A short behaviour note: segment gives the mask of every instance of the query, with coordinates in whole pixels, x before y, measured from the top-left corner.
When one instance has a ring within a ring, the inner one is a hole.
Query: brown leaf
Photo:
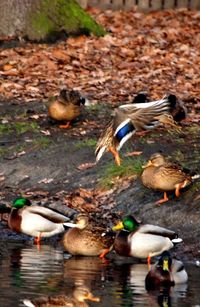
[[[95,166],[96,164],[96,162],[92,163],[85,163],[81,164],[78,166],[77,167],[78,170],[84,170],[89,169]]]
[[[10,70],[14,67],[10,64],[6,64],[3,66],[3,70],[6,71]]]

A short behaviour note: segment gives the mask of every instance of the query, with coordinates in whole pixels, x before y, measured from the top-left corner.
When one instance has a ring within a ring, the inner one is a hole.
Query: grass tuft
[[[95,147],[97,143],[98,142],[94,139],[90,138],[91,139],[85,139],[87,140],[80,141],[75,144],[75,147],[76,149],[80,149],[84,147]]]
[[[102,175],[99,181],[99,186],[102,188],[111,188],[116,185],[119,181],[120,180],[133,177],[141,174],[142,170],[142,165],[144,164],[144,160],[140,157],[135,157],[133,158],[127,158],[123,160],[121,166],[117,166],[113,161],[106,165],[103,170]]]

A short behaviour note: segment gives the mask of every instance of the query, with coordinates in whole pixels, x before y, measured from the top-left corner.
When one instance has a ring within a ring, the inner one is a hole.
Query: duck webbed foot
[[[176,186],[175,193],[176,197],[179,197],[180,195],[180,189],[184,188],[186,186],[187,182],[187,180],[185,180],[185,181],[181,183]]]
[[[41,242],[41,233],[36,237],[34,239],[34,244],[36,244],[38,248],[40,248]]]
[[[59,125],[59,128],[64,129],[69,129],[71,126],[70,122],[68,122],[64,125]]]
[[[161,204],[168,201],[169,199],[166,192],[164,192],[164,197],[161,199],[157,201],[156,200],[156,204]]]
[[[100,259],[104,259],[106,254],[108,254],[110,252],[110,248],[106,248],[108,249],[104,249],[104,250],[99,256]]]
[[[109,150],[113,155],[115,159],[116,164],[119,166],[121,165],[121,162],[119,154],[117,150],[112,147],[109,147]]]

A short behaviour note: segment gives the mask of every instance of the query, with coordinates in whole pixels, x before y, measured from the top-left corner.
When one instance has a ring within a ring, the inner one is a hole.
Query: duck
[[[85,214],[81,213],[77,215],[75,223],[68,223],[66,224],[70,229],[64,233],[63,240],[62,240],[65,251],[73,255],[94,256],[98,256],[103,259],[107,253],[108,253],[112,250],[112,246],[114,241],[114,233],[109,231],[103,227],[96,226],[93,222],[90,222],[89,217]]]
[[[164,191],[164,197],[156,202],[156,204],[161,204],[168,201],[169,199],[167,195],[167,191],[175,191],[176,198],[180,196],[180,190],[190,184],[194,179],[198,178],[198,175],[191,176],[188,171],[184,170],[179,164],[168,162],[164,156],[158,152],[150,156],[150,158],[146,164],[141,167],[143,167],[143,171],[141,175],[141,180],[144,186],[150,189]]]
[[[120,230],[116,235],[114,242],[113,247],[116,253],[122,256],[127,256],[134,257],[142,259],[147,258],[148,267],[150,266],[151,258],[152,257],[159,255],[164,251],[171,249],[174,245],[174,244],[182,242],[182,239],[178,237],[177,233],[173,231],[159,226],[148,224],[143,224],[139,221],[132,215],[127,215],[112,228],[113,231],[117,231]]]
[[[82,97],[80,93],[79,92],[74,90],[62,89],[57,97],[51,101],[48,107],[48,113],[49,117],[57,121],[66,121],[66,125],[59,125],[60,128],[69,128],[70,126],[71,121],[75,120],[81,113],[81,106],[85,105],[86,101],[86,98]]]
[[[132,102],[133,104],[138,103],[144,103],[149,102],[149,96],[147,92],[145,91],[140,91],[140,93],[139,91],[133,99],[132,98]]]
[[[170,113],[175,121],[177,122],[181,122],[182,120],[186,119],[187,115],[187,109],[182,100],[181,100],[175,95],[171,93],[172,94],[167,94],[168,98],[171,103]]]
[[[54,235],[58,234],[64,231],[66,227],[65,222],[69,221],[69,218],[51,209],[44,207],[36,205],[32,205],[31,201],[24,197],[19,197],[14,200],[12,204],[12,208],[8,218],[8,225],[11,230],[31,236],[35,238],[35,243],[39,246],[41,242],[41,238],[46,237],[50,237]]]
[[[182,262],[178,260],[172,258],[171,254],[167,251],[164,251],[160,256],[159,260],[152,266],[150,270],[147,274],[145,278],[145,287],[147,291],[152,290],[154,290],[162,287],[166,288],[171,287],[177,284],[179,284],[186,283],[188,279],[188,276],[186,271]]]
[[[151,130],[158,126],[160,123],[171,126],[177,127],[177,125],[170,114],[171,102],[166,95],[163,99],[155,101],[140,103],[134,103],[122,105],[115,109],[114,112],[113,119],[109,123],[106,128],[100,136],[95,149],[96,162],[98,162],[106,151],[110,152],[114,155],[115,163],[119,166],[121,163],[119,153],[120,150],[126,141],[132,137],[135,132],[147,130]]]
[[[58,306],[69,307],[77,307],[81,306],[86,307],[90,306],[84,301],[88,300],[94,302],[99,302],[100,298],[99,297],[95,297],[91,292],[88,287],[82,285],[78,285],[73,292],[72,296],[61,295],[55,296],[45,296],[34,299],[35,300],[25,299],[23,301],[24,305],[28,307],[54,307]]]
[[[169,111],[173,118],[176,122],[180,122],[186,118],[187,116],[187,109],[182,100],[179,99],[175,94],[169,93],[164,95],[166,96],[164,97],[168,97],[168,99],[170,102],[171,106]],[[149,96],[147,92],[145,91],[141,91],[133,98],[132,103],[142,103],[149,102]]]

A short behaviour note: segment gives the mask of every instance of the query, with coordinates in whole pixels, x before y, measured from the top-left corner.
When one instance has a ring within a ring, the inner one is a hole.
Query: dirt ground
[[[199,220],[200,206],[200,181],[198,180],[183,191],[179,199],[175,198],[174,193],[170,193],[170,201],[161,205],[156,205],[155,201],[162,197],[161,193],[148,190],[142,186],[139,174],[127,177],[116,176],[107,189],[100,188],[99,184],[114,163],[110,154],[106,154],[94,167],[84,169],[85,163],[96,162],[94,153],[95,143],[110,117],[110,106],[105,104],[93,105],[85,109],[80,119],[75,122],[70,129],[65,130],[58,128],[58,124],[53,122],[48,118],[45,105],[41,102],[26,102],[6,101],[1,100],[0,105],[0,188],[1,204],[9,205],[16,196],[22,195],[28,197],[35,203],[55,208],[68,215],[80,211],[86,211],[94,215],[97,220],[101,220],[109,226],[115,221],[118,216],[128,213],[134,214],[145,223],[150,223],[176,230],[185,242],[176,250],[178,254],[189,259],[200,259],[200,224]],[[181,124],[182,128],[180,133],[173,130],[168,131],[162,128],[157,129],[143,137],[137,136],[126,144],[121,152],[122,165],[128,160],[132,163],[145,162],[153,152],[160,150],[173,161],[177,161],[193,172],[199,172],[200,156],[200,128],[198,122],[192,121]],[[7,229],[6,222],[1,222],[1,238],[6,240],[15,238],[20,240],[23,236],[15,236]],[[142,151],[141,156],[127,158],[126,153],[134,150]]]

